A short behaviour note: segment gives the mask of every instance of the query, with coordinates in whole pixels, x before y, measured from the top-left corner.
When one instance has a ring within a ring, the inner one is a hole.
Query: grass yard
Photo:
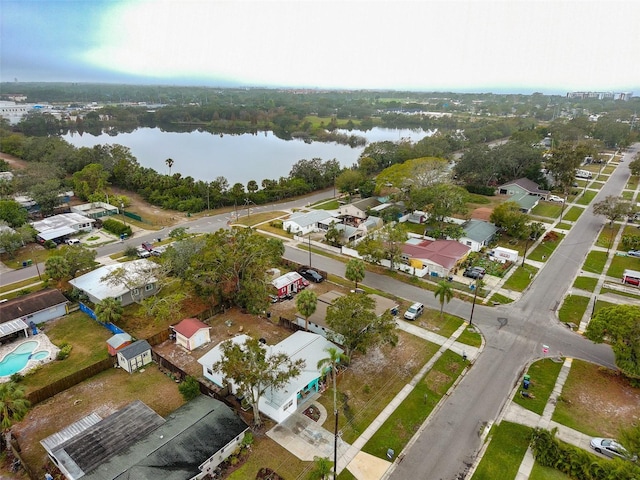
[[[258,225],[264,223],[268,222],[274,219],[286,216],[287,212],[277,211],[263,212],[255,214],[245,215],[247,210],[242,210],[244,211],[240,211],[240,215],[235,224],[244,225],[249,227],[253,227]]]
[[[545,236],[542,242],[529,254],[527,258],[531,260],[544,262],[548,259],[558,246],[564,238],[564,234],[553,232],[548,232]]]
[[[480,347],[482,343],[482,338],[480,334],[471,326],[470,326],[465,329],[457,339],[458,342],[471,346],[476,347]]]
[[[340,206],[338,199],[333,199],[335,200],[325,201],[321,201],[313,205],[312,204],[312,208],[322,210],[337,210]]]
[[[556,228],[564,230],[569,230],[571,229],[571,225],[570,224],[562,223],[558,223],[555,228]]]
[[[603,270],[607,259],[607,253],[600,251],[592,251],[588,253],[588,254],[583,265],[583,270],[587,272],[600,274]]]
[[[526,398],[517,393],[513,399],[515,403],[539,415],[542,415],[547,402],[553,390],[563,364],[562,362],[555,361],[549,358],[545,358],[534,363],[530,366],[527,372],[530,375],[531,383],[529,387],[529,392],[534,394],[535,398]]]
[[[592,292],[594,291],[597,285],[598,280],[597,278],[578,276],[575,280],[573,286],[575,288],[587,291]]]
[[[622,279],[623,274],[625,269],[640,270],[640,259],[633,257],[628,257],[626,254],[622,255],[618,254],[613,257],[610,265],[608,270],[607,270],[606,274],[614,278]]]
[[[299,459],[278,443],[263,435],[258,436],[254,434],[254,442],[251,447],[251,452],[246,458],[245,463],[227,477],[228,480],[235,480],[254,479],[261,468],[269,468],[275,472],[283,478],[299,478],[311,464],[310,462],[305,462]]]
[[[506,480],[515,478],[528,446],[532,428],[504,421],[498,425],[494,425],[491,432],[490,443],[471,480]]]
[[[518,266],[514,272],[507,280],[504,284],[503,288],[515,291],[521,292],[525,290],[531,282],[533,278],[538,271],[537,268],[530,265]]]
[[[535,216],[539,216],[549,218],[555,218],[559,217],[562,208],[560,203],[546,202],[541,202],[532,209],[531,214]]]
[[[121,369],[109,369],[33,407],[23,421],[16,424],[13,429],[19,440],[24,459],[37,475],[37,478],[44,478],[47,456],[45,450],[40,444],[41,440],[89,414],[95,412],[104,418],[135,400],[141,400],[164,418],[184,403],[175,382],[161,372],[154,363],[144,367],[144,372],[128,373]]]
[[[458,317],[444,313],[442,317],[440,315],[439,310],[436,310],[427,308],[424,312],[418,319],[411,322],[420,327],[448,338],[462,325],[463,320]]]
[[[106,342],[113,334],[82,312],[78,311],[45,324],[43,330],[48,337],[55,345],[59,346],[64,342],[71,344],[73,348],[68,359],[47,363],[32,373],[27,374],[22,382],[27,393],[41,387],[108,357]]]
[[[32,263],[41,263],[46,261],[54,250],[48,250],[39,244],[35,243],[30,243],[25,246],[17,250],[12,257],[5,253],[0,253],[0,261],[10,268],[15,269],[19,269],[23,268],[23,262],[31,260]]]
[[[552,420],[591,436],[616,438],[621,429],[633,424],[640,416],[640,389],[632,387],[627,379],[614,371],[585,361],[574,359],[569,375],[555,409]]]
[[[640,176],[632,175],[629,179],[625,188],[631,190],[636,190],[638,186],[638,183],[640,179]]]
[[[536,462],[533,468],[529,477],[529,480],[573,480],[569,476],[553,468],[549,467],[542,466]]]
[[[576,222],[580,216],[584,211],[584,209],[576,206],[572,206],[565,214],[564,213],[563,220]]]
[[[618,305],[615,303],[608,302],[601,300],[597,300],[595,306],[593,313],[595,316],[601,309],[605,308]]]
[[[338,378],[339,426],[343,433],[342,437],[346,442],[351,443],[360,436],[373,420],[388,404],[391,400],[418,372],[439,349],[439,345],[427,342],[404,332],[398,331],[399,341],[395,348],[385,346],[369,349],[366,355],[356,356],[346,370],[340,373]],[[333,412],[333,390],[329,388],[317,399],[329,412]],[[334,420],[331,414],[322,427],[333,432]]]
[[[588,305],[590,298],[577,295],[568,295],[565,299],[558,312],[558,314],[560,321],[573,323],[579,325]]]
[[[638,300],[640,300],[640,292],[636,295],[626,292],[611,289],[607,288],[603,288],[600,290],[600,294],[604,294],[608,293],[625,297],[632,298]]]
[[[363,446],[363,451],[384,459],[388,448],[392,448],[395,452],[400,452],[422,424],[462,371],[465,365],[460,356],[450,351],[446,351],[436,362],[433,367],[417,385],[402,403],[391,415],[367,443]]]
[[[620,224],[614,223],[613,226],[607,225],[609,224],[604,225],[597,238],[595,245],[604,248],[610,248],[620,228]]]
[[[626,190],[622,192],[622,198],[626,200],[632,200],[635,193],[634,191],[633,191]]]
[[[489,302],[492,303],[506,304],[514,302],[512,301],[514,300],[510,298],[497,293],[496,293],[490,297]]]
[[[598,192],[591,190],[587,190],[578,198],[579,199],[575,202],[580,205],[589,205],[593,199],[594,199]]]

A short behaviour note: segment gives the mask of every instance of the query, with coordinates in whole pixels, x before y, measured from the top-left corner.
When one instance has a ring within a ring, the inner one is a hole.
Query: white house
[[[33,222],[31,224],[37,232],[37,237],[43,241],[59,239],[82,232],[90,232],[93,228],[93,224],[95,220],[76,213],[66,213],[52,216],[39,221]]]
[[[314,210],[310,212],[298,212],[293,214],[287,219],[283,221],[283,229],[288,232],[300,235],[305,235],[319,229],[326,230],[330,224],[339,222],[331,212],[323,210]]]
[[[487,247],[493,240],[499,229],[493,223],[475,219],[470,219],[462,225],[464,232],[463,236],[458,239],[459,242],[471,248],[471,251],[476,252],[480,251],[483,247]]]
[[[107,298],[114,298],[120,301],[123,306],[133,303],[135,298],[142,298],[150,296],[157,292],[156,278],[152,274],[159,266],[148,259],[139,259],[133,261],[102,266],[88,273],[69,281],[71,285],[86,295],[92,303],[96,304]],[[128,288],[124,283],[113,284],[101,279],[120,268],[126,269],[129,273],[132,280],[138,285],[134,288]]]
[[[316,367],[319,361],[328,357],[327,349],[333,347],[342,352],[340,348],[320,335],[307,332],[299,331],[273,346],[265,346],[268,355],[284,353],[293,361],[300,359],[305,359],[305,366],[299,376],[290,380],[287,385],[277,390],[269,390],[260,398],[259,409],[261,413],[279,423],[283,421],[296,411],[299,404],[312,394],[320,390],[320,383],[327,369],[320,370]],[[222,388],[228,383],[233,394],[239,393],[238,387],[226,379],[218,372],[213,371],[212,365],[221,359],[221,349],[219,344],[197,361],[203,366],[203,376]],[[245,335],[240,335],[227,340],[239,345],[243,345],[249,337]]]

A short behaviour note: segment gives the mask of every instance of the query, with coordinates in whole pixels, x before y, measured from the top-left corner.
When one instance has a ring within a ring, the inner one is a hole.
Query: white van
[[[424,305],[416,302],[410,306],[404,314],[404,318],[408,320],[414,320],[422,314],[424,310]]]
[[[66,240],[66,244],[71,245],[77,245],[81,243],[80,240],[79,240],[75,238],[71,238]]]

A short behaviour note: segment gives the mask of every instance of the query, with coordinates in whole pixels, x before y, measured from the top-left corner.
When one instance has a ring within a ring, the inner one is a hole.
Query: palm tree
[[[317,295],[313,292],[309,290],[305,290],[299,294],[296,299],[296,306],[299,312],[305,319],[305,330],[308,331],[308,318],[316,311],[317,305]]]
[[[333,397],[335,422],[334,431],[334,479],[337,478],[337,449],[338,427],[337,391],[336,378],[337,380],[337,365],[343,362],[348,364],[349,358],[336,347],[329,347],[325,349],[329,356],[318,361],[317,368],[324,371],[328,366],[330,370],[333,382]]]
[[[59,283],[63,280],[62,279],[69,276],[69,264],[67,260],[63,257],[59,255],[54,255],[46,260],[45,265],[45,273],[52,279]]]
[[[443,310],[445,302],[448,304],[453,297],[453,289],[451,285],[448,281],[440,281],[437,285],[436,289],[434,292],[434,296],[439,299],[440,305],[441,305],[440,314],[441,318],[443,315]]]
[[[103,323],[116,323],[122,318],[123,312],[123,308],[120,301],[111,297],[106,298],[96,305],[95,313],[98,320]]]
[[[10,447],[10,439],[11,437],[10,430],[14,422],[22,420],[27,413],[30,403],[25,397],[24,387],[12,381],[6,383],[0,384],[0,413],[1,419],[0,424],[5,435],[5,444],[8,450]]]
[[[365,273],[365,263],[359,259],[355,258],[349,260],[346,266],[345,277],[349,280],[355,282],[355,289],[359,288],[358,287],[358,283],[364,279]]]
[[[171,169],[174,163],[174,160],[170,158],[169,158],[165,160],[166,165],[169,167],[169,175],[171,175]]]
[[[324,480],[328,479],[331,472],[331,468],[332,466],[331,462],[328,458],[315,456],[314,459],[314,469],[310,473],[308,477],[309,480]]]

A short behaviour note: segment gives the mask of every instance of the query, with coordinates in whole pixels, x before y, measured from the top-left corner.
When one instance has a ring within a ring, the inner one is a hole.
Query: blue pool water
[[[22,370],[27,364],[30,359],[41,360],[47,358],[50,354],[46,351],[41,351],[33,353],[38,344],[36,341],[28,341],[18,346],[16,349],[5,356],[0,363],[0,376],[9,376]]]

